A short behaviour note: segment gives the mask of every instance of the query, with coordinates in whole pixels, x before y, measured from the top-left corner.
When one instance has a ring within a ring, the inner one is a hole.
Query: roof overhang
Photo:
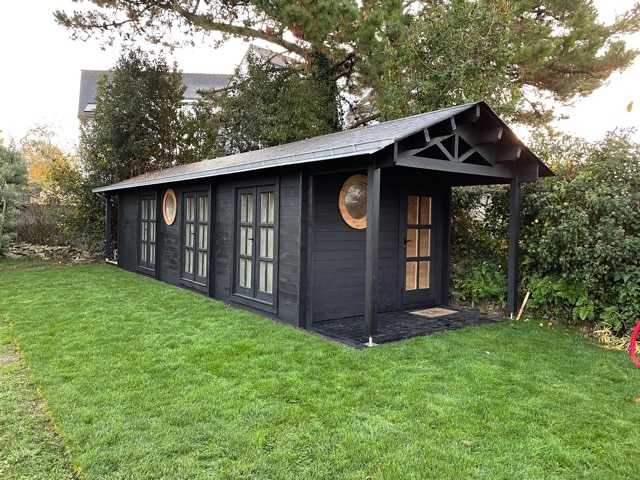
[[[389,165],[441,172],[464,177],[460,184],[487,183],[505,183],[515,179],[519,182],[531,182],[540,177],[554,175],[515,135],[497,115],[483,102],[469,104],[309,139],[297,142],[175,167],[145,174],[111,185],[92,189],[96,193],[105,193],[134,188],[210,178],[225,175],[336,160],[361,156],[373,162],[376,153],[392,145]]]

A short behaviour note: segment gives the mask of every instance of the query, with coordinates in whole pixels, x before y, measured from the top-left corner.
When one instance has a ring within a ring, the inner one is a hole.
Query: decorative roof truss
[[[537,164],[515,135],[495,116],[482,109],[480,104],[475,107],[427,128],[398,142],[397,164],[417,168],[497,178],[508,180],[518,177],[523,181],[532,181],[538,178]]]

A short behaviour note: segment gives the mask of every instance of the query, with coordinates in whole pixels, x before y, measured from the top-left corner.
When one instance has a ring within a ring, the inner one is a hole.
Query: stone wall
[[[10,243],[5,250],[4,255],[10,258],[32,257],[35,256],[45,259],[56,258],[61,258],[84,262],[92,260],[92,256],[88,252],[69,246],[53,246],[30,244],[32,243],[19,242],[21,243]]]

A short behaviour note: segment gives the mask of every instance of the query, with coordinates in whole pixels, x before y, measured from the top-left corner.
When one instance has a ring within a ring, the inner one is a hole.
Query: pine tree
[[[394,108],[386,107],[402,101],[402,97],[391,98],[404,92],[442,90],[442,99],[453,103],[461,99],[489,99],[495,108],[514,111],[518,120],[531,124],[543,124],[553,116],[552,101],[566,101],[577,95],[587,95],[604,82],[612,72],[626,68],[638,53],[627,49],[620,36],[640,29],[640,4],[619,17],[612,25],[601,25],[591,0],[501,1],[480,0],[416,1],[388,0],[179,0],[168,2],[162,0],[105,2],[101,0],[84,0],[95,5],[95,10],[67,13],[60,11],[55,12],[57,22],[71,29],[76,38],[101,33],[109,43],[119,36],[126,40],[145,38],[155,43],[173,43],[166,34],[168,28],[186,33],[188,42],[195,42],[198,34],[216,33],[222,42],[231,37],[265,40],[301,60],[300,68],[308,72],[319,54],[328,62],[327,73],[340,88],[345,99],[388,98],[373,115],[394,116]],[[445,72],[433,68],[437,58],[430,55],[432,41],[437,52],[450,48],[453,53],[440,60]],[[404,84],[395,92],[398,79]]]

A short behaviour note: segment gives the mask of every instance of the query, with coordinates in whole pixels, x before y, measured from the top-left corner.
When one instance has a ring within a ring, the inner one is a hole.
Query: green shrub
[[[506,277],[507,251],[508,206],[508,189],[502,186],[490,187],[463,187],[454,189],[452,197],[452,264],[451,275],[452,297],[465,301],[470,301],[472,307],[476,307],[479,302],[496,301],[504,306],[507,292]]]
[[[472,309],[480,302],[494,300],[498,300],[503,307],[506,303],[507,284],[506,281],[505,273],[498,265],[487,262],[475,263],[469,262],[467,271],[461,272],[453,278],[453,296],[464,301],[470,301]]]
[[[640,150],[625,133],[612,133],[603,140],[589,146],[569,144],[563,153],[566,161],[558,165],[555,178],[545,179],[529,186],[524,190],[522,218],[524,254],[522,263],[526,286],[532,293],[532,305],[543,316],[559,316],[572,322],[605,321],[620,333],[632,325],[640,312]]]
[[[27,166],[20,152],[5,147],[0,143],[0,254],[2,254],[4,249],[15,236],[16,220],[19,213],[19,208],[25,201],[25,195],[28,177],[27,172]]]

